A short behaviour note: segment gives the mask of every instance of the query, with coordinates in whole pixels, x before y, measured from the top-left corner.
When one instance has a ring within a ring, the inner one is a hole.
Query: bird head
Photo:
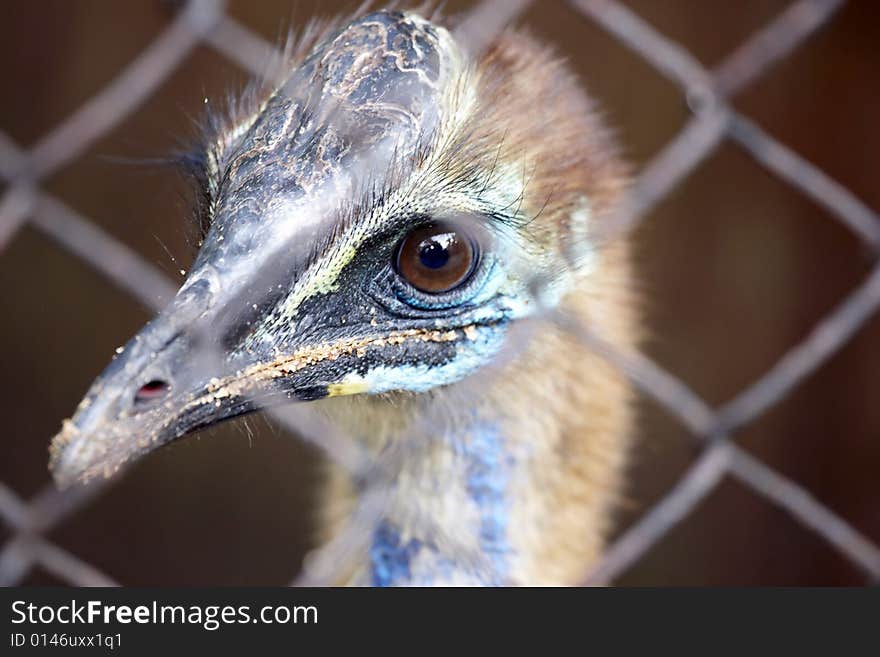
[[[51,444],[51,467],[60,483],[112,473],[134,457],[200,428],[272,404],[354,394],[423,393],[456,383],[490,361],[503,346],[512,326],[559,302],[569,288],[595,265],[592,225],[617,193],[623,175],[607,139],[573,76],[551,54],[525,34],[507,33],[477,56],[445,28],[411,13],[381,10],[355,18],[323,35],[262,93],[215,124],[201,152],[207,231],[185,282],[169,306],[122,347]]]

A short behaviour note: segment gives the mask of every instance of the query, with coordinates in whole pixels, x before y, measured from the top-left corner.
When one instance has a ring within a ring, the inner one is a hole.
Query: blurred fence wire
[[[612,238],[646,220],[650,211],[726,139],[736,144],[762,166],[814,201],[859,237],[875,256],[875,268],[803,341],[791,347],[770,370],[721,407],[712,408],[682,382],[642,355],[619,353],[589,328],[561,315],[552,317],[621,371],[684,426],[699,443],[703,451],[672,489],[612,544],[584,580],[584,584],[610,584],[638,560],[687,515],[726,477],[733,477],[816,533],[858,567],[870,581],[880,581],[880,548],[793,481],[744,451],[732,441],[733,434],[782,400],[841,348],[880,306],[880,217],[849,191],[728,105],[728,100],[757,79],[777,61],[784,58],[832,18],[844,0],[798,0],[739,45],[717,68],[708,71],[680,44],[659,33],[630,9],[615,0],[568,0],[572,12],[606,30],[679,88],[692,115],[682,130],[641,171],[606,237]],[[272,47],[268,43],[226,14],[223,0],[189,0],[157,38],[107,86],[27,151],[0,131],[0,177],[7,185],[0,202],[0,252],[26,222],[150,309],[158,310],[175,294],[176,285],[143,258],[58,199],[41,190],[41,180],[73,162],[136,109],[162,84],[197,46],[211,47],[254,75],[261,73]],[[47,532],[102,492],[106,482],[60,492],[51,484],[27,501],[0,481],[0,517],[13,533],[0,552],[0,585],[15,585],[36,566],[73,585],[113,585],[111,577],[45,538]],[[455,28],[477,51],[532,3],[525,1],[483,0]],[[331,458],[342,459],[343,439],[307,413],[286,408],[275,412],[276,419],[326,450]]]

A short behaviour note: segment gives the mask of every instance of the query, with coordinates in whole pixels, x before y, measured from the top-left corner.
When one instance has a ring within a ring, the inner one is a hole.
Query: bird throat
[[[514,583],[519,551],[516,535],[518,497],[527,474],[529,455],[510,435],[509,420],[492,412],[492,405],[471,396],[471,403],[441,399],[434,393],[431,407],[445,410],[442,419],[429,412],[422,414],[397,413],[412,418],[401,424],[381,427],[362,406],[353,415],[360,419],[349,426],[371,427],[373,434],[367,439],[378,463],[387,464],[355,483],[336,473],[329,496],[331,511],[345,516],[341,530],[331,530],[336,539],[344,540],[344,532],[365,517],[357,563],[343,581],[348,584],[378,586],[502,585]],[[336,419],[344,399],[330,400]],[[381,402],[366,403],[370,408]]]
[[[514,550],[510,534],[512,496],[511,481],[516,465],[516,458],[505,441],[500,424],[492,421],[477,420],[458,428],[458,432],[442,435],[425,457],[433,463],[424,463],[411,475],[401,473],[397,483],[398,489],[389,510],[372,533],[369,546],[369,584],[376,586],[414,585],[503,585],[510,582],[510,568]],[[435,499],[428,509],[413,508],[412,500]]]

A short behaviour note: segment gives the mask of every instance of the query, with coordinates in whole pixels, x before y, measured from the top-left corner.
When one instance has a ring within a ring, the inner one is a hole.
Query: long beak
[[[177,297],[168,309],[147,325],[123,348],[93,384],[71,419],[65,421],[50,445],[50,467],[57,482],[62,486],[100,476],[110,476],[136,457],[195,430],[266,406],[292,400],[309,400],[332,394],[327,384],[333,378],[326,365],[338,357],[367,347],[352,338],[335,343],[301,347],[290,353],[249,354],[234,358],[223,353],[222,344],[203,330],[211,321],[204,295],[195,287]]]

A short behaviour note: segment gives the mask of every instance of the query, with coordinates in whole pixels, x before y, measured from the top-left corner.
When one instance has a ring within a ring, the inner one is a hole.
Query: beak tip
[[[57,485],[62,488],[66,487],[71,483],[70,470],[68,466],[69,461],[68,454],[68,448],[72,441],[79,435],[79,431],[71,419],[63,420],[61,429],[52,439],[49,446],[49,469],[53,476]]]
[[[83,459],[82,449],[83,439],[85,438],[71,419],[65,419],[62,423],[62,428],[51,440],[49,448],[49,459],[48,468],[57,487],[63,491],[77,484],[85,484],[94,477],[94,464],[87,463],[88,459]]]

